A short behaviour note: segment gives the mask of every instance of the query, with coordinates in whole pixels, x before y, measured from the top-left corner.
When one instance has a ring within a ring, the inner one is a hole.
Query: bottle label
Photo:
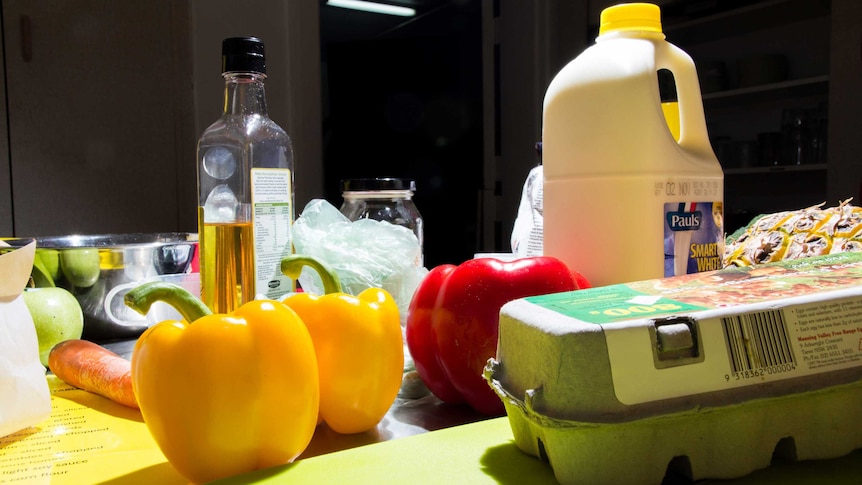
[[[291,171],[287,169],[273,168],[252,168],[251,173],[251,195],[254,238],[255,298],[278,299],[293,290],[293,281],[281,273],[280,266],[281,260],[292,253],[291,227],[293,219]]]
[[[719,202],[676,202],[664,204],[664,276],[667,277],[721,269],[724,249],[723,236],[723,204]]]

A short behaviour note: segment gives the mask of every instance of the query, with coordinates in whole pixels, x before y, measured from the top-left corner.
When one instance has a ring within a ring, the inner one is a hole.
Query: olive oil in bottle
[[[222,64],[225,83],[223,115],[200,136],[197,147],[199,208],[198,223],[201,257],[201,300],[215,313],[229,312],[257,297],[277,299],[293,289],[293,281],[281,274],[280,261],[292,251],[291,229],[294,217],[293,172],[293,152],[290,137],[267,114],[264,85],[266,70],[263,41],[253,37],[224,39],[222,47]]]
[[[201,266],[209,270],[202,272],[202,289],[206,289],[207,305],[212,308],[228,308],[236,306],[237,302],[248,301],[255,296],[250,292],[254,287],[253,272],[246,270],[252,267],[252,251],[247,246],[252,242],[252,227],[250,223],[204,223],[203,218],[203,208],[199,208],[199,225],[202,229],[199,238],[202,249]]]

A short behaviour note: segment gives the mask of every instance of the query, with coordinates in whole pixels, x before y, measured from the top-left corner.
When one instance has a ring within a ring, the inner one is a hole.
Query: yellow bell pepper
[[[342,292],[340,281],[336,273],[322,261],[303,255],[292,255],[282,260],[281,270],[286,275],[296,280],[304,266],[311,267],[319,274],[324,285],[324,295],[297,293],[289,296],[283,301],[300,316],[310,332],[318,362],[320,381],[320,416],[332,430],[342,434],[360,433],[375,428],[385,415],[397,396],[402,380],[404,360],[403,341],[398,308],[392,296],[385,289],[369,288],[354,296]]]
[[[280,302],[263,300],[249,302],[230,314],[215,314],[182,287],[163,283],[148,283],[131,290],[125,297],[126,304],[144,314],[153,302],[161,300],[174,306],[184,317],[183,321],[164,321],[149,328],[137,341],[132,356],[132,384],[146,425],[170,464],[187,479],[200,483],[291,462],[308,446],[317,424],[319,397],[317,364],[312,341],[307,329],[295,312]]]

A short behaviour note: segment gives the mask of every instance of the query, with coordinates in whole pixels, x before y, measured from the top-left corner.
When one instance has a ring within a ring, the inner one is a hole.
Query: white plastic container
[[[544,102],[543,151],[544,173],[544,254],[560,258],[574,270],[581,272],[596,286],[719,269],[723,250],[723,172],[709,142],[695,64],[685,52],[664,40],[658,6],[650,4],[622,4],[603,10],[597,42],[564,67],[549,85]],[[657,72],[665,68],[674,75],[679,107],[679,137],[678,142],[663,113]]]

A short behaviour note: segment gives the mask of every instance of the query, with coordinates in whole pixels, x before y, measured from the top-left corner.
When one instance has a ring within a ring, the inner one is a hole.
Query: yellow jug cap
[[[600,20],[599,35],[616,31],[642,31],[662,33],[661,18],[660,7],[654,4],[644,3],[629,3],[627,4],[621,4],[605,8],[600,15]]]

